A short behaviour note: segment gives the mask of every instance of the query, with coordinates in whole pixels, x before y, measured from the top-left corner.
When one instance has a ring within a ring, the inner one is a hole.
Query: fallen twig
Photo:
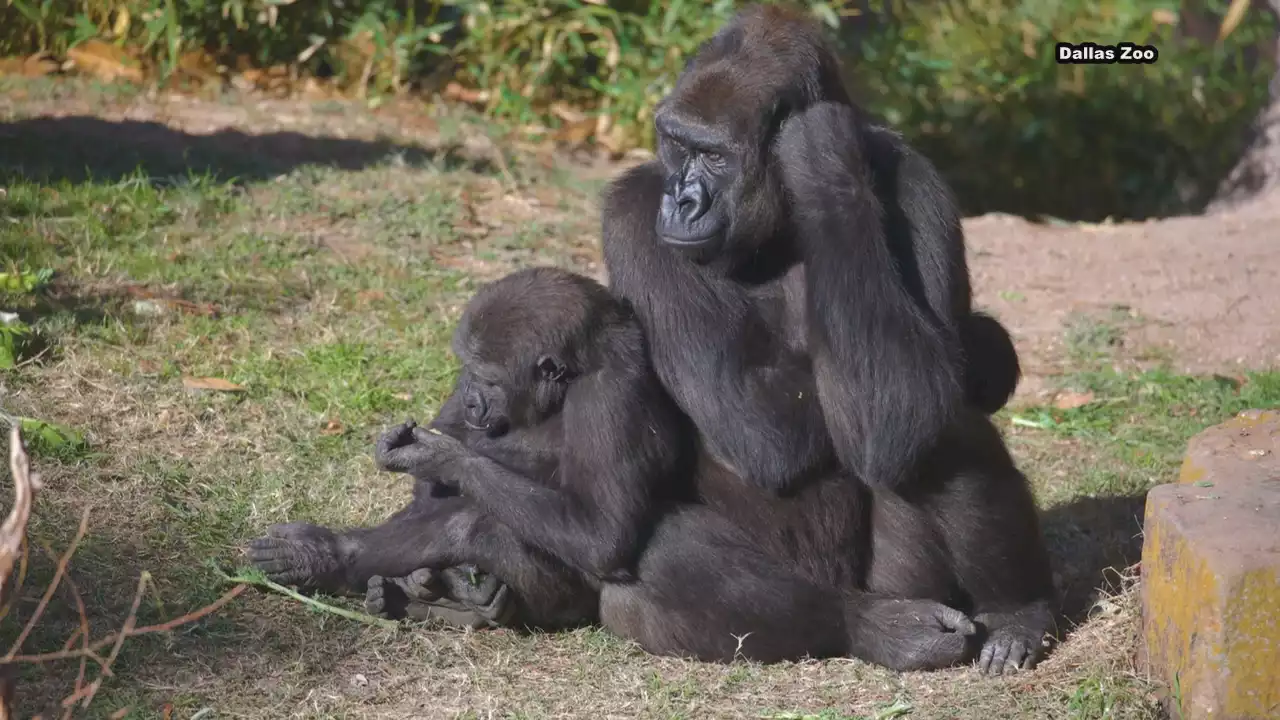
[[[137,627],[137,612],[151,576],[146,571],[141,575],[128,615],[120,629],[96,640],[90,639],[91,630],[83,598],[69,574],[70,561],[87,531],[90,512],[86,508],[75,536],[66,550],[59,556],[48,546],[43,547],[51,558],[56,558],[55,573],[31,616],[0,662],[0,720],[11,720],[14,691],[12,665],[19,663],[40,663],[77,658],[80,662],[74,690],[60,702],[68,719],[77,705],[84,709],[92,701],[105,679],[113,675],[112,668],[127,638],[173,630],[215,612],[245,591],[249,585],[245,583],[238,584],[209,605],[162,623]],[[26,533],[35,494],[41,487],[39,475],[30,470],[30,462],[23,446],[19,422],[11,422],[10,441],[10,467],[14,480],[15,504],[0,529],[0,618],[8,612],[15,589],[25,577],[29,544]],[[45,613],[59,586],[65,586],[73,598],[79,617],[79,625],[66,640],[58,652],[20,654],[23,645]],[[101,671],[94,680],[86,683],[87,663],[95,662]],[[17,583],[10,587],[9,581],[19,557],[21,561]],[[105,659],[97,652],[108,645],[111,649]]]
[[[0,663],[6,662],[14,657],[20,651],[23,644],[47,608],[49,602],[59,585],[66,572],[67,566],[78,545],[87,531],[90,512],[87,507],[82,515],[81,521],[76,534],[67,550],[58,561],[54,577],[47,587],[36,609],[19,635],[12,644],[4,657],[0,659]]]
[[[399,624],[395,621],[341,608],[327,604],[301,594],[289,588],[254,574],[243,572],[235,576],[224,576],[228,581],[267,588],[302,602],[323,611],[366,624],[389,629],[399,628]]]
[[[80,658],[85,656],[94,657],[89,654],[115,643],[121,634],[127,637],[133,637],[160,632],[167,632],[199,619],[221,608],[248,588],[248,584],[240,584],[230,590],[213,603],[179,617],[163,623],[113,632],[89,644],[87,648],[26,655],[17,655],[7,660],[0,660],[0,664],[27,663],[39,663],[56,660]]]

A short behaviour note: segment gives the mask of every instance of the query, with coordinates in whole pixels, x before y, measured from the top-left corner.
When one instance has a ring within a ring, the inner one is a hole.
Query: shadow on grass
[[[401,144],[386,140],[367,140],[311,136],[296,132],[278,132],[256,135],[228,129],[204,136],[186,133],[156,122],[110,121],[88,116],[38,117],[0,124],[0,186],[21,179],[52,184],[65,179],[72,182],[120,180],[132,176],[140,169],[152,178],[207,174],[224,181],[250,182],[272,178],[304,165],[317,165],[357,171],[399,154],[411,167],[440,162],[447,167],[467,166],[484,171],[492,168],[483,158],[462,157],[459,144],[440,141],[435,147]]]
[[[1041,522],[1061,594],[1061,613],[1067,624],[1059,629],[1064,635],[1086,620],[1098,597],[1119,590],[1122,573],[1140,560],[1142,547],[1142,529],[1145,498],[1143,494],[1134,496],[1082,497],[1055,506],[1043,512]]]
[[[317,634],[297,632],[300,624],[314,621],[306,610],[261,597],[263,592],[251,588],[215,611],[170,631],[127,637],[116,651],[111,643],[99,648],[87,663],[83,677],[86,684],[101,677],[101,663],[113,657],[112,669],[86,717],[107,717],[110,712],[133,708],[129,717],[170,717],[163,705],[199,703],[211,675],[230,674],[251,679],[261,673],[306,665],[309,672],[325,672],[330,664],[355,648],[365,626],[336,621]],[[219,581],[213,569],[201,563],[182,564],[181,558],[165,557],[156,548],[123,540],[103,517],[96,518],[71,560],[68,570],[22,647],[21,655],[39,655],[81,648],[81,621],[74,595],[82,599],[92,644],[110,637],[125,624],[141,576],[154,572],[137,609],[135,627],[168,622],[209,605],[234,586]],[[40,518],[42,530],[34,534],[29,568],[13,610],[0,624],[0,653],[7,650],[33,615],[55,575],[55,559],[35,547],[49,534],[55,554],[65,553],[76,521],[62,509],[46,505]],[[75,693],[81,664],[77,657],[16,664],[16,717],[62,717],[62,702]],[[234,564],[228,559],[219,564],[230,571]]]

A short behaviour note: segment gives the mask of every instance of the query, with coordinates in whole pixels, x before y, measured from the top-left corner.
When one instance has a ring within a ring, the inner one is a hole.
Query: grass
[[[0,269],[54,270],[44,290],[0,295],[0,309],[17,310],[48,344],[43,354],[0,374],[0,409],[82,431],[88,447],[73,453],[36,454],[48,488],[37,505],[33,538],[64,548],[85,505],[93,506],[92,526],[72,567],[97,627],[119,622],[140,572],[151,572],[155,590],[144,603],[139,622],[162,620],[210,601],[226,589],[217,568],[234,571],[238,546],[273,522],[297,518],[338,525],[375,524],[408,496],[401,477],[376,472],[369,454],[376,431],[407,416],[429,417],[448,389],[454,365],[446,350],[451,323],[477,282],[537,261],[593,270],[597,183],[521,167],[536,180],[515,188],[498,174],[390,159],[353,171],[304,164],[277,177],[243,182],[207,175],[38,183],[14,177],[0,202]],[[1187,437],[1245,407],[1280,404],[1280,373],[1254,373],[1237,380],[1102,370],[1112,331],[1084,328],[1071,337],[1077,371],[1063,383],[1094,398],[1079,408],[1022,407],[1000,413],[1011,446],[1036,486],[1071,615],[1081,623],[1036,674],[982,681],[969,670],[897,675],[854,661],[718,666],[650,657],[602,631],[589,629],[555,636],[368,627],[272,594],[250,592],[224,611],[177,634],[131,640],[88,717],[103,717],[126,707],[130,718],[188,717],[210,708],[202,717],[765,717],[774,718],[1017,717],[1158,718],[1152,687],[1132,670],[1135,626],[1134,594],[1121,572],[1137,558],[1143,491],[1172,477]],[[23,668],[23,710],[34,713],[69,689],[76,668]],[[60,600],[27,646],[30,651],[55,649],[77,624],[70,604]],[[183,377],[220,378],[244,387],[242,393],[185,389]],[[38,557],[26,587],[37,587],[51,575],[52,562]],[[9,638],[33,607],[29,597],[0,629]],[[1110,577],[1114,595],[1093,592]]]

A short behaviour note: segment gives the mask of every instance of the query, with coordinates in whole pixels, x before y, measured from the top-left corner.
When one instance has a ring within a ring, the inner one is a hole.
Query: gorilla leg
[[[431,526],[419,530],[413,541],[396,549],[408,569],[394,575],[388,573],[371,582],[365,605],[378,609],[378,594],[392,596],[388,613],[415,618],[440,616],[446,619],[461,606],[476,613],[487,625],[524,626],[550,630],[579,626],[597,620],[598,591],[585,576],[547,554],[524,544],[510,530],[465,498],[459,497],[445,512],[436,516]],[[459,568],[473,565],[489,573],[485,580],[474,584]],[[510,596],[516,607],[513,613],[502,598]]]
[[[419,566],[404,566],[396,554],[406,541],[411,542],[435,523],[437,514],[446,516],[452,512],[446,487],[426,481],[415,481],[411,502],[380,525],[370,528],[359,528],[338,532],[328,528],[301,522],[272,525],[267,536],[253,540],[248,545],[247,554],[251,561],[275,582],[336,593],[364,591],[369,577],[373,575],[407,575]]]
[[[458,625],[476,626],[503,622],[510,617],[507,603],[513,600],[519,605],[518,621],[540,627],[561,627],[594,620],[598,596],[581,575],[546,555],[531,550],[462,496],[440,496],[426,481],[416,481],[414,501],[380,526],[339,532],[302,522],[270,527],[268,536],[250,542],[248,557],[274,581],[332,592],[364,592],[367,606],[380,614],[414,617],[432,613]],[[469,564],[502,578],[482,577],[479,582],[457,582],[464,575],[446,569]],[[501,592],[504,580],[513,593]]]
[[[665,517],[638,564],[636,582],[608,584],[602,589],[600,614],[604,624],[616,633],[635,640],[651,653],[726,662],[739,658],[761,662],[850,655],[900,670],[940,668],[962,661],[969,652],[968,638],[976,629],[962,612],[928,600],[890,599],[825,587],[793,575],[786,565],[750,548],[750,540],[706,508],[678,509]]]
[[[990,421],[976,412],[945,440],[933,463],[946,473],[931,479],[905,499],[887,491],[875,491],[873,518],[874,540],[867,584],[872,592],[899,593],[912,597],[930,597],[969,610],[985,634],[979,659],[980,671],[995,674],[1034,667],[1041,655],[1043,637],[1054,629],[1054,591],[1048,555],[1043,543],[1035,502],[1023,475],[1018,471]]]

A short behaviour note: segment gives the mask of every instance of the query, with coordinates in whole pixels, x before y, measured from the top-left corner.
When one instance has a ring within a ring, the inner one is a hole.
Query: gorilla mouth
[[[464,424],[469,430],[478,431],[487,431],[491,428],[491,424],[478,425],[464,419]]]
[[[697,250],[707,248],[719,243],[723,235],[721,231],[716,230],[702,235],[690,235],[663,233],[659,236],[664,243],[674,247]]]

